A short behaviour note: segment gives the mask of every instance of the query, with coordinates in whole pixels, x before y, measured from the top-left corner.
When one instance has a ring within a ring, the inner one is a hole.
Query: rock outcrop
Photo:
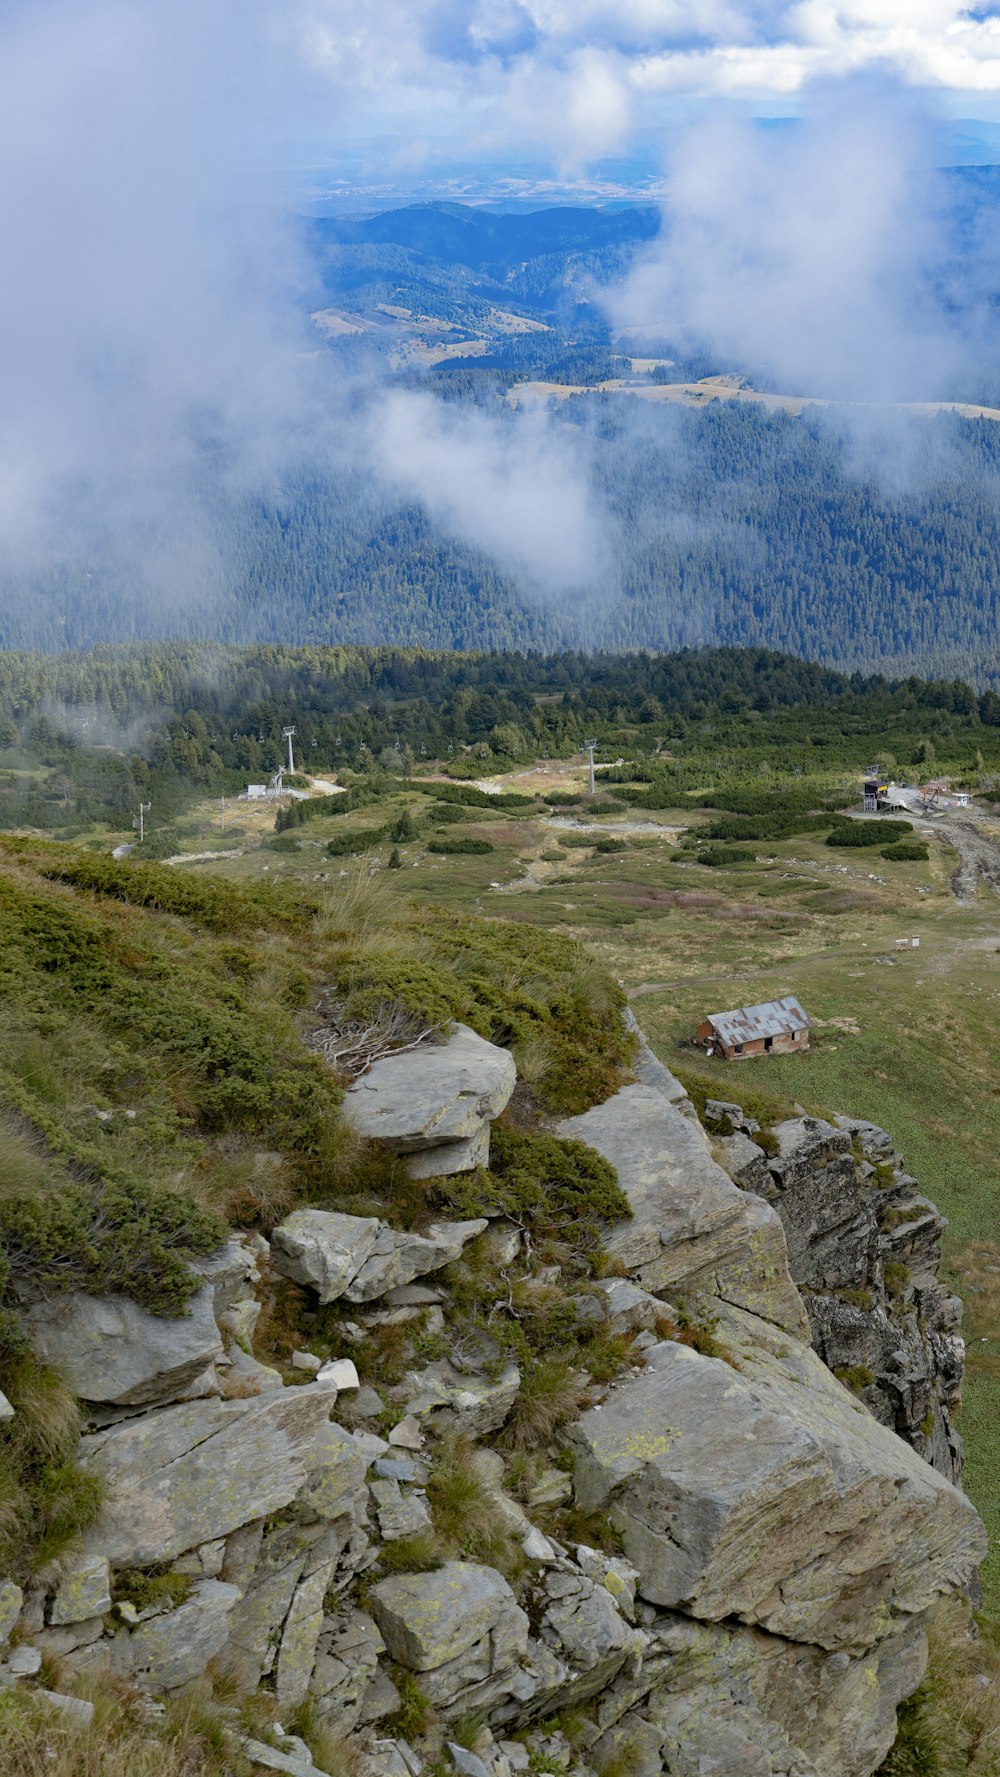
[[[850,1381],[874,1416],[913,1446],[942,1473],[956,1481],[961,1473],[962,1445],[952,1419],[960,1403],[965,1349],[960,1334],[962,1303],[938,1282],[944,1220],[920,1192],[885,1130],[865,1121],[839,1117],[835,1124],[805,1115],[777,1124],[771,1133],[778,1151],[769,1158],[747,1136],[740,1106],[719,1106],[736,1130],[719,1143],[735,1181],[767,1201],[780,1217],[787,1241],[789,1266],[807,1310],[814,1347],[829,1368]]]
[[[376,1062],[345,1096],[345,1115],[360,1135],[382,1140],[398,1154],[408,1156],[408,1169],[414,1178],[460,1173],[488,1163],[490,1123],[507,1105],[516,1083],[516,1068],[509,1052],[486,1041],[465,1025],[458,1024],[445,1042],[390,1056]]]
[[[880,1130],[799,1118],[777,1127],[766,1155],[737,1104],[717,1103],[715,1149],[676,1080],[645,1050],[634,1083],[559,1129],[613,1163],[633,1214],[604,1232],[614,1276],[573,1269],[558,1242],[540,1251],[514,1213],[396,1229],[380,1218],[298,1209],[274,1230],[272,1244],[235,1239],[199,1267],[202,1283],[189,1316],[154,1321],[126,1302],[71,1296],[29,1308],[34,1346],[70,1380],[89,1414],[80,1460],[103,1484],[103,1506],[79,1550],[27,1590],[0,1579],[0,1684],[29,1681],[46,1653],[67,1673],[107,1670],[155,1695],[177,1691],[218,1658],[248,1686],[266,1685],[280,1714],[308,1704],[338,1732],[358,1736],[368,1777],[415,1777],[440,1760],[466,1777],[509,1777],[530,1767],[593,1777],[620,1758],[637,1777],[870,1777],[894,1739],[896,1707],[921,1681],[927,1621],[938,1600],[966,1585],[986,1547],[981,1523],[954,1481],[958,1448],[948,1418],[962,1374],[956,1314],[936,1279],[940,1225]],[[471,1162],[514,1084],[512,1058],[461,1028],[450,1042],[379,1063],[349,1096],[355,1124],[439,1176]],[[309,1298],[302,1351],[264,1363],[249,1350],[262,1298],[290,1277]],[[277,1734],[246,1746],[255,1763],[293,1777],[320,1777],[301,1741]],[[515,1315],[543,1306],[563,1352],[594,1336],[596,1358],[561,1361],[522,1337]],[[549,1364],[570,1400],[548,1419],[545,1393],[531,1403],[533,1456],[512,1456],[521,1393],[549,1382]],[[462,1289],[496,1279],[495,1299],[463,1319]],[[383,1374],[367,1365],[380,1337],[393,1357]],[[474,1751],[458,1742],[461,1719],[480,1723]],[[449,1546],[441,1545],[441,1496],[450,1497]],[[572,1748],[562,1729],[570,1711],[580,1726]],[[425,1725],[400,1738],[400,1713]]]

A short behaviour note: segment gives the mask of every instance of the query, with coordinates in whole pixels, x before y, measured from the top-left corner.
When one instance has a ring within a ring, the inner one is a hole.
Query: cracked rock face
[[[918,1613],[972,1572],[986,1551],[985,1533],[969,1501],[860,1407],[808,1348],[743,1311],[719,1304],[719,1338],[732,1350],[734,1366],[667,1341],[647,1352],[647,1369],[572,1427],[578,1501],[584,1510],[606,1510],[622,1535],[626,1554],[639,1571],[639,1590],[648,1601],[712,1621],[735,1617],[786,1638],[834,1650],[869,1646],[883,1634],[896,1613]]]
[[[868,1409],[950,1479],[959,1480],[964,1453],[952,1419],[960,1404],[965,1349],[960,1335],[961,1303],[937,1281],[943,1220],[906,1172],[887,1132],[868,1122],[839,1117],[834,1125],[817,1118],[794,1118],[775,1126],[779,1154],[752,1166],[752,1187],[776,1210],[786,1232],[790,1270],[803,1294],[814,1348],[833,1372],[850,1374]],[[742,1154],[730,1153],[736,1137],[720,1144],[741,1186],[750,1178]]]
[[[487,1229],[485,1217],[459,1223],[437,1222],[424,1235],[394,1230],[377,1218],[308,1209],[295,1211],[272,1234],[272,1262],[280,1273],[315,1289],[321,1304],[343,1297],[351,1303],[364,1304],[455,1261],[468,1242]]]

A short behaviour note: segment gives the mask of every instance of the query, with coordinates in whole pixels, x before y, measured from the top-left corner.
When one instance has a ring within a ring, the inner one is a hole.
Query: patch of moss
[[[123,1569],[116,1574],[112,1586],[112,1602],[129,1602],[140,1612],[149,1608],[172,1609],[183,1603],[190,1595],[194,1582],[190,1576],[177,1573],[163,1564],[146,1569]]]

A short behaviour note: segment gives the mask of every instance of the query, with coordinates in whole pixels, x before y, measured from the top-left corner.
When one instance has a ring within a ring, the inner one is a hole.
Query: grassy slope
[[[0,1569],[24,1577],[77,1531],[95,1502],[71,1468],[78,1421],[74,1401],[24,1350],[16,1310],[24,1289],[120,1291],[160,1313],[178,1312],[191,1288],[186,1258],[214,1249],[230,1225],[268,1228],[299,1201],[412,1220],[426,1207],[401,1167],[375,1145],[358,1143],[340,1117],[341,1088],[303,1038],[321,1013],[364,1023],[397,1005],[422,1029],[458,1018],[521,1052],[536,1075],[536,1093],[550,1108],[575,1112],[614,1089],[627,1045],[620,1022],[621,996],[569,939],[414,906],[357,871],[327,885],[231,884],[154,865],[117,864],[57,845],[0,838],[0,1384],[19,1412],[0,1432]]]
[[[814,1110],[866,1115],[888,1127],[920,1182],[949,1220],[944,1271],[966,1300],[967,1378],[961,1426],[967,1445],[967,1484],[990,1529],[995,1549],[983,1572],[990,1608],[1000,1614],[1000,1317],[998,1210],[1000,1206],[1000,1056],[994,1039],[1000,996],[1000,903],[984,888],[974,909],[958,908],[948,886],[957,859],[943,841],[933,840],[927,863],[889,863],[875,853],[839,851],[813,835],[753,846],[761,861],[722,871],[670,859],[677,826],[707,822],[704,810],[626,810],[601,822],[625,837],[627,850],[611,856],[560,843],[573,829],[554,827],[540,808],[520,818],[478,816],[463,832],[492,836],[499,845],[487,858],[434,857],[419,840],[403,848],[406,868],[382,879],[395,892],[413,892],[451,909],[469,906],[579,938],[630,993],[643,1027],[668,1064],[729,1094],[752,1090],[773,1097],[775,1114],[786,1114],[795,1100]],[[740,1069],[709,1062],[681,1046],[705,1011],[772,997],[794,991],[820,1024],[810,1054]],[[252,851],[222,867],[235,877],[251,881],[263,871],[293,877],[344,864],[323,858],[322,841],[339,826],[333,820],[309,830],[304,853],[283,858]],[[419,814],[422,799],[400,796],[370,816],[378,825],[408,804]],[[661,827],[663,839],[625,832],[635,818]],[[895,957],[894,939],[919,934],[921,949]],[[831,786],[826,776],[816,779],[817,794]],[[374,854],[384,864],[389,847]]]

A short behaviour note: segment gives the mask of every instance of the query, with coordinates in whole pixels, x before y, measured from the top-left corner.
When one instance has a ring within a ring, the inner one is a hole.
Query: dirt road
[[[924,827],[923,831],[934,831],[941,835],[959,856],[959,864],[950,881],[957,900],[964,906],[971,905],[975,899],[979,877],[1000,897],[1000,847],[981,833],[973,821],[951,815],[936,818]]]

